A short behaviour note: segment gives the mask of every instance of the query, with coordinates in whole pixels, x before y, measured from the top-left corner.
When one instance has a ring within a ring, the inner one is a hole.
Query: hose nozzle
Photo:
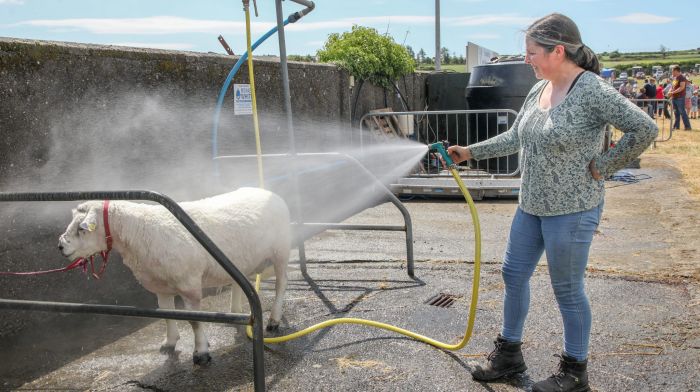
[[[450,144],[446,141],[443,141],[434,143],[428,145],[430,153],[439,153],[442,157],[444,161],[448,168],[452,168],[455,166],[454,163],[447,153],[447,148]]]

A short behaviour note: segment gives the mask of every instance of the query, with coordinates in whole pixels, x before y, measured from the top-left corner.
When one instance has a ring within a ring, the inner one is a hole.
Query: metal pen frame
[[[358,168],[360,172],[365,174],[384,193],[387,198],[401,213],[404,221],[404,225],[381,225],[355,224],[304,222],[303,214],[298,213],[297,227],[310,227],[327,230],[355,230],[378,231],[405,231],[405,236],[407,263],[407,273],[412,279],[415,275],[414,268],[413,231],[411,217],[407,209],[394,193],[389,189],[355,158],[346,154],[335,152],[325,152],[323,153],[268,154],[262,154],[262,158],[266,159],[275,158],[290,158],[295,164],[292,170],[292,179],[295,192],[298,196],[298,175],[296,163],[296,157],[315,157],[324,156],[341,158]],[[306,274],[306,256],[303,250],[305,239],[300,236],[297,239],[299,250],[300,270]],[[216,160],[252,159],[257,155],[231,155],[215,157]]]

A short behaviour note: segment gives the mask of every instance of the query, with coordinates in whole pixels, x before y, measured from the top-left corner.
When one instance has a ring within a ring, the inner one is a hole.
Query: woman
[[[522,178],[519,205],[513,220],[502,270],[505,289],[502,329],[485,366],[477,366],[472,375],[477,381],[492,381],[525,371],[526,367],[521,350],[523,328],[529,305],[529,281],[542,254],[546,252],[550,279],[564,324],[564,347],[558,372],[533,386],[533,391],[588,391],[587,359],[591,322],[591,311],[584,289],[584,278],[590,245],[602,213],[604,193],[604,179],[641,154],[657,136],[658,128],[650,117],[599,77],[599,63],[594,53],[582,43],[578,28],[569,17],[555,13],[535,21],[526,31],[526,63],[530,64],[539,82],[532,88],[510,130],[493,138],[467,147],[452,146],[447,151],[456,163],[471,159],[479,160],[519,153]],[[605,125],[609,123],[625,134],[615,147],[602,153]]]

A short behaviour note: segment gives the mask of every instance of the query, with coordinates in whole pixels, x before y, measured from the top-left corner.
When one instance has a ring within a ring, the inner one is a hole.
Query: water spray
[[[474,268],[472,286],[472,292],[467,324],[465,334],[457,344],[447,344],[414,332],[388,324],[366,319],[354,318],[338,318],[322,322],[285,336],[264,338],[264,343],[271,344],[281,343],[301,337],[318,330],[339,324],[355,324],[373,327],[395,332],[444,350],[454,351],[462,349],[469,341],[472,334],[478,300],[481,263],[481,231],[477,212],[472,197],[463,182],[458,172],[457,167],[449,156],[446,149],[447,142],[438,142],[427,146],[428,152],[440,154],[457,183],[469,207],[474,228],[475,238]],[[252,338],[252,326],[248,325],[247,330],[248,337]],[[255,289],[259,292],[260,278],[259,275],[256,280]]]
[[[472,334],[478,298],[478,294],[480,275],[481,235],[478,215],[473,201],[469,192],[458,173],[456,166],[447,153],[447,142],[437,142],[428,146],[428,152],[440,154],[456,181],[469,206],[475,233],[475,246],[474,267],[471,302],[469,308],[469,314],[465,333],[461,341],[455,344],[447,344],[396,326],[371,320],[355,318],[340,318],[325,321],[285,336],[264,338],[264,343],[272,344],[280,343],[299,338],[315,331],[339,324],[353,324],[364,325],[387,330],[401,334],[442,349],[452,351],[461,349],[468,343]],[[250,27],[249,0],[243,0],[244,8],[246,15],[246,31],[248,51],[248,61],[250,76],[251,92],[254,92],[253,66],[250,55],[254,49],[250,42]],[[259,160],[261,154],[256,109],[256,96],[252,93],[256,139],[257,153]],[[255,291],[259,291],[260,281],[260,275],[256,275]],[[260,161],[258,161],[261,187],[264,184]],[[253,336],[252,325],[248,325],[246,331],[249,338]],[[313,3],[309,2],[309,12],[313,7]],[[300,18],[303,14],[294,18],[294,20]],[[303,0],[295,0],[301,3]]]

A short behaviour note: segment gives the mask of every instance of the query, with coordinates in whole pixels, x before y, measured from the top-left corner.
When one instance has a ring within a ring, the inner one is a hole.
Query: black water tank
[[[433,73],[427,76],[426,81],[426,94],[428,98],[428,110],[434,111],[447,110],[463,110],[466,104],[466,100],[464,94],[464,89],[468,84],[470,74],[467,73],[445,72]],[[423,108],[418,109],[423,111]]]
[[[465,92],[465,96],[467,100],[467,109],[510,109],[519,111],[523,104],[525,98],[532,87],[537,81],[531,66],[521,61],[512,61],[480,65],[473,67]]]
[[[531,66],[521,61],[507,61],[480,65],[473,67],[468,84],[465,90],[467,109],[473,110],[488,109],[510,109],[519,112],[529,91],[537,81]],[[506,131],[509,127],[499,123],[497,113],[487,115],[469,116],[469,129],[477,130],[468,134],[468,143],[471,144],[488,139]],[[470,163],[473,168],[483,169],[496,174],[506,174],[515,170],[518,164],[518,159],[517,155],[507,157],[495,158]],[[514,121],[514,116],[509,116],[509,122]]]

